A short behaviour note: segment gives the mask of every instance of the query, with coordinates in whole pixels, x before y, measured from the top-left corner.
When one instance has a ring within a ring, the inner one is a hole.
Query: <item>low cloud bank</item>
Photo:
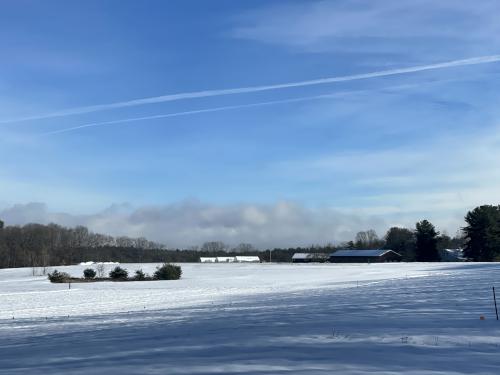
[[[291,247],[316,244],[336,243],[353,239],[358,231],[373,228],[381,237],[390,226],[399,225],[413,227],[415,222],[425,217],[400,216],[393,214],[387,217],[323,208],[319,209],[307,208],[292,202],[279,202],[270,205],[238,204],[221,206],[194,201],[186,201],[178,203],[154,206],[134,207],[127,204],[114,205],[93,214],[82,215],[51,211],[44,203],[15,204],[0,211],[0,218],[8,225],[20,225],[32,222],[46,224],[52,222],[66,226],[84,225],[93,231],[117,236],[122,235],[133,237],[144,236],[150,240],[164,243],[170,248],[185,248],[201,244],[206,241],[222,241],[232,245],[244,242],[251,243],[258,248],[279,247]],[[460,214],[446,221],[447,228],[442,228],[452,233],[461,225]]]

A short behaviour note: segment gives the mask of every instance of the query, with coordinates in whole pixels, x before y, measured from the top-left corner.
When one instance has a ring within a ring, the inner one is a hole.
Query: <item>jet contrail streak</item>
[[[364,94],[373,92],[373,90],[353,90],[319,95],[302,97],[278,100],[245,104],[201,109],[164,114],[130,118],[90,123],[60,129],[40,134],[43,136],[65,133],[87,128],[105,126],[138,121],[160,119],[165,118],[176,117],[206,113],[240,109],[298,102],[313,101],[313,100],[338,98],[356,94]],[[439,81],[415,84],[407,84],[391,86],[378,89],[380,91],[400,90],[427,84],[449,82],[453,80],[443,80]]]
[[[187,111],[164,114],[148,116],[114,120],[109,121],[89,123],[71,127],[65,128],[44,133],[41,135],[51,135],[74,131],[86,128],[113,125],[123,123],[140,121],[145,120],[151,120],[164,118],[175,117],[190,115],[204,113],[232,110],[255,107],[289,103],[315,100],[320,99],[325,99],[343,96],[353,93],[361,93],[365,91],[357,91],[353,92],[346,92],[305,97],[280,100],[255,103],[211,108]]]
[[[209,90],[165,95],[138,99],[113,103],[74,108],[51,113],[9,120],[0,121],[0,123],[7,123],[67,116],[127,107],[189,99],[260,92],[274,90],[318,85],[375,78],[380,77],[413,73],[417,72],[455,67],[500,62],[500,55],[491,55],[457,60],[433,64],[415,66],[411,67],[378,71],[367,73],[333,77],[271,85],[253,86],[229,89]]]

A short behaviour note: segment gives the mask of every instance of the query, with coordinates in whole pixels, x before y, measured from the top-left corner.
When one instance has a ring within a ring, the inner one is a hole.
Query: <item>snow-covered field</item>
[[[500,264],[445,263],[381,264],[182,264],[183,276],[182,280],[120,283],[107,282],[79,284],[50,284],[45,277],[31,276],[32,269],[0,269],[0,374],[229,374],[268,374],[289,373],[312,374],[500,374],[500,324],[495,319],[491,288],[500,279]],[[156,264],[124,264],[131,273],[140,267],[151,274]],[[75,276],[81,276],[84,266],[56,267]]]

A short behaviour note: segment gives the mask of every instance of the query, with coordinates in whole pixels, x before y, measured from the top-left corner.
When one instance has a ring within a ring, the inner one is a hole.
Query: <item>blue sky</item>
[[[232,243],[251,242],[261,247],[347,240],[359,230],[374,228],[381,234],[391,225],[413,226],[418,219],[431,219],[440,229],[455,234],[467,210],[482,203],[497,204],[500,191],[500,159],[499,106],[500,62],[476,63],[361,79],[243,93],[201,97],[111,108],[105,105],[174,94],[264,86],[417,67],[488,56],[500,55],[500,28],[495,16],[500,12],[499,2],[486,0],[480,2],[415,0],[411,2],[345,1],[74,1],[3,1],[0,14],[0,217],[12,224],[56,221],[66,225],[84,224],[95,230],[113,234],[144,235],[172,246],[187,246],[217,239]],[[82,125],[227,107],[234,108],[61,131]],[[105,106],[102,110],[81,110],[91,106]]]

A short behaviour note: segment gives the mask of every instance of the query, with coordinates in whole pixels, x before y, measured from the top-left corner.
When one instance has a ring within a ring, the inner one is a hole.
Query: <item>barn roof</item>
[[[293,254],[292,259],[303,259],[301,260],[310,259],[323,259],[328,257],[327,254],[321,253],[294,253],[294,256]]]
[[[294,253],[294,256],[293,254],[292,259],[306,259],[310,256],[309,255],[308,253]]]
[[[235,256],[236,261],[241,262],[243,261],[244,262],[260,261],[260,258],[257,256]]]
[[[216,258],[218,262],[222,262],[235,261],[235,257],[233,256],[226,257],[222,256],[220,256],[216,257]]]
[[[331,257],[378,257],[383,255],[389,252],[391,252],[396,253],[392,250],[338,250],[330,254]]]

